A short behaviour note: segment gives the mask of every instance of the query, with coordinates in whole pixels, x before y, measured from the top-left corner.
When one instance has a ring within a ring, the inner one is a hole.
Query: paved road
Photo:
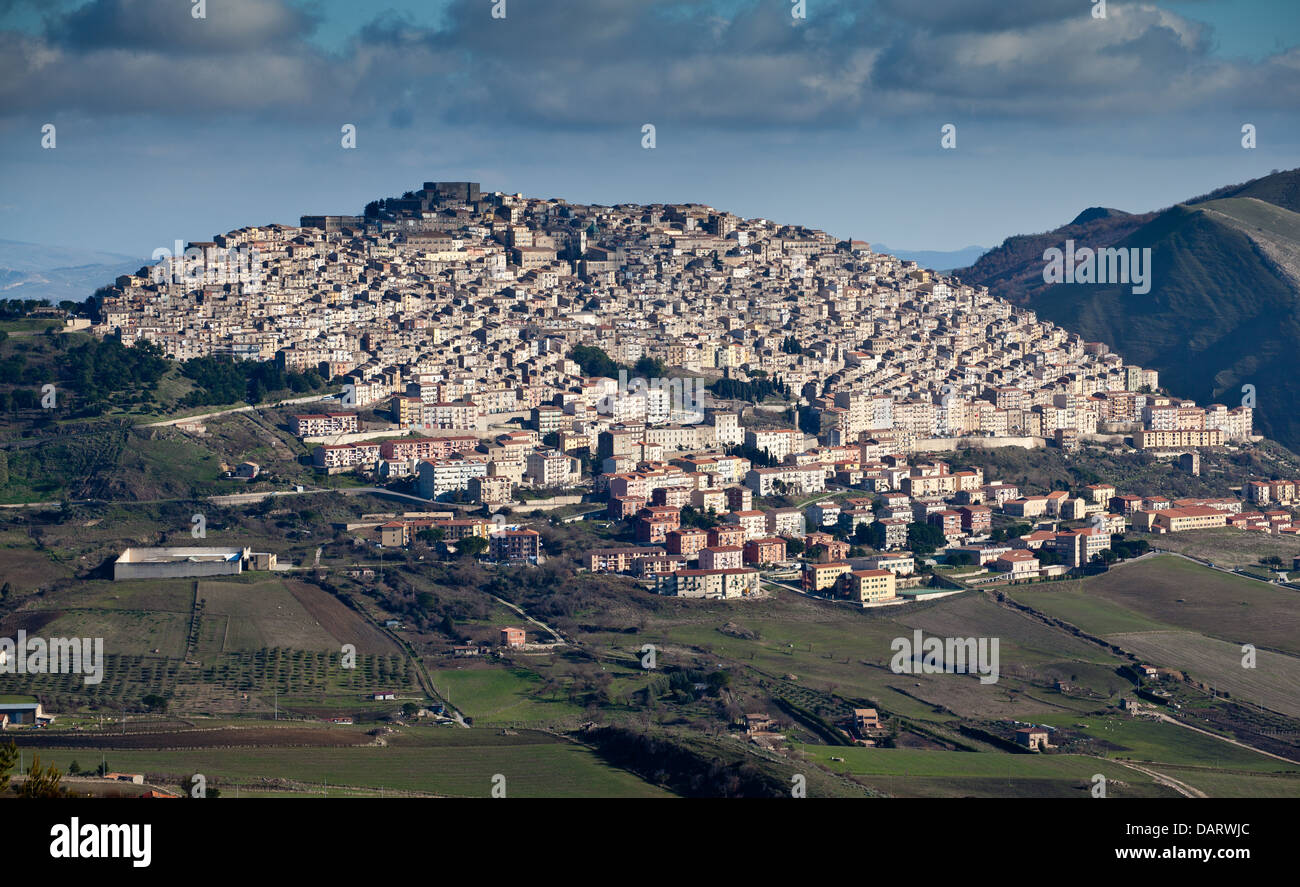
[[[324,493],[338,493],[351,496],[367,494],[417,503],[423,506],[436,506],[440,509],[454,509],[464,506],[459,503],[445,503],[376,487],[349,487],[336,489],[326,488],[314,488],[301,490],[281,490],[210,496],[197,500],[190,497],[164,499],[130,500],[76,499],[67,501],[73,505],[96,505],[100,504],[133,505],[159,504],[177,502],[207,501],[217,505],[235,505],[256,503],[273,497],[314,495]],[[29,508],[60,508],[63,503],[59,501],[42,501],[6,504],[0,504],[0,508],[14,509]]]
[[[546,631],[560,644],[567,644],[568,642],[561,633],[535,618],[529,615],[520,607],[512,603],[494,595],[488,595],[501,604],[515,612],[523,618]]]
[[[434,505],[443,508],[451,508],[455,503],[443,503],[385,489],[376,487],[348,487],[335,489],[325,488],[313,488],[300,491],[293,490],[235,494],[207,497],[207,500],[219,505],[234,505],[256,503],[272,497],[313,495],[324,493],[337,493],[351,496],[367,494],[417,503],[424,506]]]
[[[162,427],[197,421],[208,418],[271,408],[286,405],[315,402],[338,397],[335,392],[305,397],[281,400],[276,402],[245,406],[214,411],[195,415],[143,424],[142,427]]]

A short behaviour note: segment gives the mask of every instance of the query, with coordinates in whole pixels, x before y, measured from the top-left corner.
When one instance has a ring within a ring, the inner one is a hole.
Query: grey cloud
[[[806,21],[794,21],[785,2],[753,0],[726,17],[702,0],[568,0],[563,4],[508,0],[508,18],[494,21],[486,0],[454,0],[436,29],[395,14],[382,15],[360,30],[340,53],[326,53],[308,40],[317,18],[284,0],[209,0],[207,21],[189,21],[188,4],[174,0],[95,0],[52,23],[44,37],[0,31],[0,105],[6,112],[75,109],[94,114],[153,113],[168,117],[238,114],[305,120],[355,119],[400,127],[455,122],[573,128],[675,123],[741,129],[753,127],[828,128],[865,125],[892,117],[946,112],[956,103],[985,114],[1052,119],[1084,111],[1116,115],[1149,114],[1215,105],[1269,109],[1292,106],[1300,87],[1296,50],[1257,63],[1227,62],[1211,55],[1208,28],[1153,6],[1110,4],[1106,22],[1091,19],[1086,1],[1066,0],[1003,0],[995,5],[953,1],[881,0],[873,7],[845,0],[810,2]]]
[[[934,32],[986,32],[1020,30],[1043,23],[1079,18],[1090,18],[1092,14],[1090,0],[996,0],[992,2],[973,2],[966,0],[877,0],[877,8],[885,17]]]
[[[250,53],[307,37],[316,27],[319,15],[308,8],[276,0],[206,0],[203,19],[194,18],[192,0],[93,0],[61,17],[48,19],[47,36],[52,43],[74,50],[118,49],[165,54],[218,53]]]

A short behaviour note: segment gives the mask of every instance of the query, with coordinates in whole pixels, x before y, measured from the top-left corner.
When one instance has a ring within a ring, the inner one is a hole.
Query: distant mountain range
[[[940,272],[946,272],[959,267],[965,267],[972,264],[988,251],[988,247],[972,246],[953,251],[899,250],[878,243],[872,242],[872,249],[878,252],[894,256],[902,260],[915,261],[920,267]]]
[[[54,304],[64,300],[83,301],[100,287],[110,284],[118,276],[136,271],[144,265],[153,264],[148,260],[119,254],[4,240],[0,240],[0,299],[47,299]]]
[[[1296,370],[1296,354],[1300,344],[1300,170],[1291,170],[1220,189],[1162,210],[1136,214],[1101,207],[1086,209],[1068,224],[1051,232],[1011,237],[967,267],[953,273],[964,282],[988,286],[993,294],[1034,309],[1039,315],[1091,340],[1105,342],[1128,361],[1160,371],[1161,385],[1176,395],[1234,407],[1243,403],[1242,385],[1255,385],[1255,429],[1293,449],[1300,449],[1300,377]],[[1138,295],[1129,284],[1046,283],[1044,250],[1064,247],[1072,239],[1076,247],[1151,249],[1151,291]]]

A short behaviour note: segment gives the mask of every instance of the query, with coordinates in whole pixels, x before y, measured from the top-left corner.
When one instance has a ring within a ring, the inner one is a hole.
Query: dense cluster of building
[[[777,378],[816,410],[821,434],[829,445],[856,444],[863,432],[890,431],[903,451],[919,439],[965,435],[1048,437],[1109,431],[1143,432],[1139,446],[1200,447],[1250,435],[1250,408],[1209,407],[1155,394],[1157,375],[986,293],[871,250],[868,244],[691,204],[592,206],[480,190],[477,183],[426,182],[421,190],[370,205],[366,216],[303,216],[300,225],[240,228],[118,281],[102,301],[96,333],[152,341],[176,359],[213,354],[267,360],[348,379],[350,407],[386,403],[400,424],[432,429],[481,430],[489,416],[527,412],[545,433],[565,433],[593,447],[603,426],[633,422],[661,425],[700,413],[677,403],[666,387],[619,394],[612,379],[587,378],[570,355],[580,345],[596,346],[625,366],[647,356],[670,368],[745,381]],[[225,274],[231,254],[248,257],[246,274]]]
[[[1250,439],[1251,408],[1208,406],[1160,394],[1157,374],[976,288],[821,231],[737,216],[698,204],[592,206],[481,190],[476,182],[426,182],[420,190],[369,205],[363,216],[303,216],[299,226],[243,227],[118,281],[101,302],[97,333],[154,342],[175,359],[217,354],[262,360],[344,381],[344,411],[293,416],[293,433],[319,443],[312,458],[322,471],[369,471],[379,480],[407,478],[424,498],[462,497],[492,507],[511,504],[520,486],[603,498],[611,518],[632,521],[637,546],[590,553],[591,569],[648,576],[669,593],[709,597],[747,596],[757,591],[757,567],[787,561],[787,540],[796,539],[822,553],[803,578],[805,588],[871,603],[895,598],[901,570],[851,563],[827,528],[876,524],[880,550],[902,549],[912,523],[935,525],[953,547],[988,537],[994,511],[1024,519],[1099,520],[1101,525],[977,550],[977,560],[1018,577],[1041,573],[1034,550],[1046,544],[1070,566],[1085,565],[1110,538],[1110,500],[1059,493],[1038,497],[922,456],[957,437],[1073,447],[1085,438],[1129,435],[1137,448],[1183,450]],[[1154,532],[1210,521],[1213,504],[1144,511]],[[754,508],[756,498],[819,495],[830,485],[864,494],[800,509]],[[514,535],[500,540],[501,558],[536,557],[533,539]],[[674,377],[628,380],[625,369],[650,365]],[[388,428],[365,429],[357,410],[386,413]],[[712,527],[683,525],[686,510],[711,517]],[[738,402],[703,396],[703,380],[728,383],[713,390]],[[781,399],[771,412],[746,406],[771,396]],[[364,440],[366,430],[415,436]],[[798,428],[784,411],[801,406]]]

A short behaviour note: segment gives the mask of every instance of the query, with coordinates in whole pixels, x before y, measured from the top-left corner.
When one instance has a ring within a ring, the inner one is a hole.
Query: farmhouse
[[[873,708],[854,708],[853,713],[853,724],[855,732],[862,736],[882,728],[877,710]]]
[[[1018,728],[1015,735],[1017,744],[1035,751],[1050,748],[1048,731],[1040,727]]]

